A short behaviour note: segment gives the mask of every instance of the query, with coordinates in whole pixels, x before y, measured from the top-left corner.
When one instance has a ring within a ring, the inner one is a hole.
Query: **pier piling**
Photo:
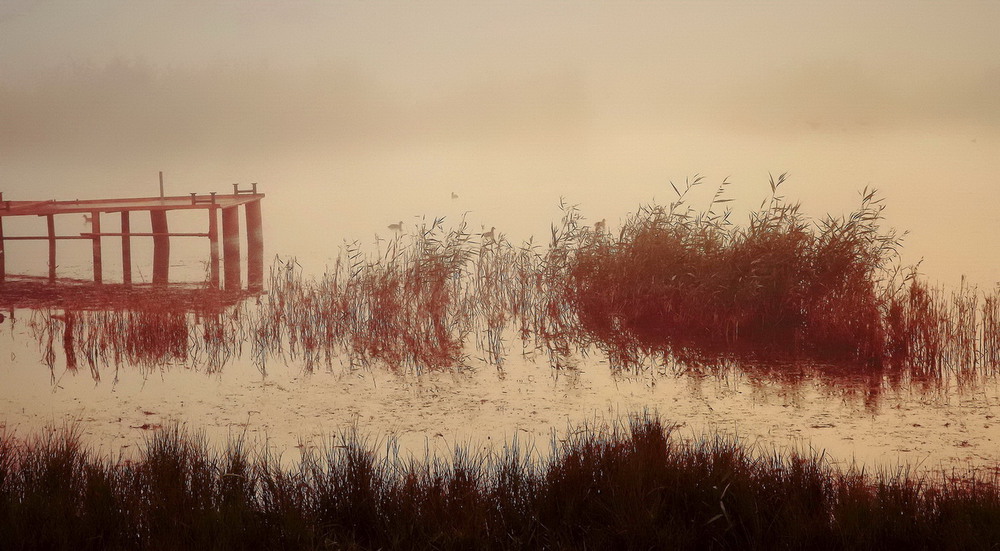
[[[210,282],[213,288],[218,288],[220,281],[220,260],[218,226],[218,208],[214,206],[208,209],[209,217],[210,261]]]
[[[0,284],[4,281],[6,276],[5,243],[3,228],[3,218],[0,216]],[[0,191],[0,205],[3,205],[3,193]]]
[[[246,203],[245,209],[247,238],[247,274],[248,278],[247,285],[249,290],[258,291],[263,289],[264,269],[262,216],[260,202]]]
[[[166,284],[169,279],[169,266],[170,246],[168,222],[165,210],[150,210],[151,225],[153,244],[153,284]]]
[[[122,261],[123,283],[129,286],[132,282],[131,258],[130,211],[121,211],[121,233]]]
[[[239,225],[239,213],[236,207],[222,208],[223,253],[224,257],[224,271],[225,277],[224,288],[228,290],[240,288],[241,280]]]
[[[101,238],[100,211],[92,211],[91,215],[92,231],[93,235],[92,240],[94,281],[99,284],[103,282],[103,268],[101,242]]]

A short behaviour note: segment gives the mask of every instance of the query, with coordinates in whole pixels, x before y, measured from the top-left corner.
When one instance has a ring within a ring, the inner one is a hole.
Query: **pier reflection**
[[[102,285],[68,281],[55,284],[27,279],[7,280],[0,288],[0,307],[14,324],[22,317],[38,344],[42,362],[49,367],[54,379],[57,366],[64,365],[67,370],[76,371],[85,365],[96,380],[102,379],[102,369],[113,368],[116,377],[119,368],[128,366],[149,371],[171,367],[196,367],[211,372],[221,369],[241,348],[247,299],[259,294],[247,291],[229,292],[201,286],[167,285],[148,286]]]

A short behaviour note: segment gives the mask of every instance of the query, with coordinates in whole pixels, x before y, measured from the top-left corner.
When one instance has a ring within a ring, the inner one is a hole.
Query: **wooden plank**
[[[6,236],[2,238],[5,240],[13,241],[20,240],[71,240],[84,239],[88,240],[93,238],[89,233],[80,235],[62,236]]]
[[[28,210],[42,206],[48,206],[56,202],[53,200],[46,200],[42,201],[25,201],[21,202],[9,201],[5,202],[7,212],[21,215],[22,213],[16,211],[28,209]]]
[[[127,233],[121,232],[102,232],[98,234],[91,232],[81,232],[81,236],[89,239],[96,236],[105,237],[116,237],[120,236],[141,237],[209,237],[210,233],[186,232],[188,233],[174,232],[164,232],[160,233],[150,232],[131,232]]]
[[[140,210],[176,210],[209,209],[214,207],[227,207],[240,206],[263,198],[264,194],[216,195],[212,204],[212,195],[196,195],[193,201],[191,196],[158,197],[62,201],[49,200],[45,201],[6,201],[2,203],[6,208],[0,208],[0,216],[17,216],[80,213],[89,213],[95,210],[105,213]]]

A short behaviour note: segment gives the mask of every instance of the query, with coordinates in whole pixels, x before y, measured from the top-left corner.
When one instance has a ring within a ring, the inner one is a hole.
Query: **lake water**
[[[97,362],[97,378],[82,358],[75,369],[68,369],[62,340],[47,342],[46,323],[62,324],[61,311],[19,309],[0,324],[0,409],[4,430],[22,435],[76,423],[88,442],[104,452],[136,451],[150,432],[175,421],[206,433],[217,445],[244,431],[259,443],[265,440],[289,462],[298,456],[298,447],[321,445],[338,432],[356,426],[374,438],[397,437],[403,449],[421,455],[427,449],[446,455],[456,443],[487,447],[510,441],[534,442],[539,453],[548,453],[550,439],[581,423],[615,421],[635,412],[656,411],[668,422],[678,423],[680,434],[693,437],[718,432],[739,436],[763,449],[813,449],[844,465],[856,461],[872,466],[908,465],[915,468],[995,467],[1000,456],[1000,386],[994,376],[961,381],[951,376],[926,381],[859,374],[849,369],[805,364],[771,364],[700,371],[653,364],[635,372],[615,373],[597,350],[569,358],[569,367],[552,369],[544,354],[523,352],[520,339],[508,334],[506,362],[501,370],[479,359],[484,353],[468,343],[463,364],[433,372],[395,371],[377,366],[353,370],[335,360],[331,366],[307,370],[302,359],[271,357],[264,373],[250,358],[249,345],[214,374],[204,356],[151,367]],[[245,308],[257,307],[252,298]]]

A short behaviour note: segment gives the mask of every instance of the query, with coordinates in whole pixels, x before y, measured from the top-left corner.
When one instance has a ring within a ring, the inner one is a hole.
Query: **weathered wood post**
[[[124,209],[121,213],[121,227],[122,237],[121,235],[123,282],[126,286],[132,283],[130,233],[130,212]]]
[[[245,204],[245,210],[248,252],[247,256],[248,270],[247,275],[248,287],[249,291],[259,291],[263,289],[264,270],[261,202],[259,199]]]
[[[153,284],[164,284],[168,283],[169,277],[169,263],[170,249],[169,232],[166,214],[166,210],[150,210],[151,226],[153,237]]]
[[[239,215],[238,206],[222,208],[222,220],[225,285],[225,290],[239,290],[241,286],[241,272],[239,226]]]
[[[49,255],[49,278],[50,282],[54,282],[56,278],[56,245],[54,221],[54,215],[48,214],[46,216],[47,220]]]
[[[0,215],[0,282],[5,281],[5,241],[3,231],[3,217]],[[0,192],[0,205],[3,205],[3,192]]]
[[[207,210],[209,217],[209,232],[210,250],[210,283],[213,288],[218,289],[220,284],[220,261],[219,246],[218,223],[218,208],[214,205]]]
[[[93,263],[94,281],[99,284],[103,282],[101,238],[100,211],[91,211],[92,234]]]

